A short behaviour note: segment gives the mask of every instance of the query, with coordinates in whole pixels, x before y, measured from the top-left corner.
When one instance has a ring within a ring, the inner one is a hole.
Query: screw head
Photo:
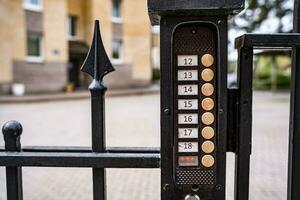
[[[216,190],[218,190],[218,191],[222,190],[222,185],[218,184],[217,186],[216,184]]]
[[[164,184],[163,189],[164,191],[168,191],[170,187],[169,184]]]
[[[165,110],[164,108],[164,113],[167,115],[171,114],[170,113],[170,109],[166,108]]]

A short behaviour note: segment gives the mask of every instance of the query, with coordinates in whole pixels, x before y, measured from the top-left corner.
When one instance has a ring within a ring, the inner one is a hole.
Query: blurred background
[[[116,70],[107,76],[104,81],[108,88],[106,103],[107,139],[107,146],[129,146],[160,147],[159,94],[160,64],[159,51],[159,27],[151,27],[148,16],[146,0],[0,0],[0,125],[11,119],[19,120],[25,129],[21,140],[24,146],[40,145],[69,146],[91,146],[90,125],[90,102],[87,88],[90,82],[88,75],[80,72],[80,68],[87,54],[92,38],[94,20],[99,18],[102,38],[107,52]],[[289,118],[289,95],[291,64],[291,52],[287,50],[265,50],[255,51],[254,66],[253,149],[251,161],[250,200],[285,200],[287,193],[288,128]],[[236,52],[234,48],[234,38],[246,32],[263,33],[279,33],[292,31],[292,20],[293,0],[247,0],[246,9],[236,17],[230,19],[229,44],[229,53],[228,86],[236,86]],[[24,198],[31,200],[92,199],[91,169],[39,168],[23,168]],[[159,170],[108,169],[108,200],[114,200],[158,200],[160,189]],[[227,186],[227,200],[233,199],[234,154],[228,153]],[[0,200],[5,200],[5,169],[0,167]],[[5,145],[0,138],[0,146]]]

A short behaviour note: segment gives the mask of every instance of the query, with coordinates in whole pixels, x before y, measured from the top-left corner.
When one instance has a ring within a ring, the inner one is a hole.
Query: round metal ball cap
[[[197,195],[188,194],[188,196],[187,194],[184,200],[200,200],[199,196]]]
[[[22,126],[19,122],[15,121],[12,120],[7,122],[3,125],[2,130],[3,134],[8,136],[11,137],[17,137],[21,135],[23,130]]]

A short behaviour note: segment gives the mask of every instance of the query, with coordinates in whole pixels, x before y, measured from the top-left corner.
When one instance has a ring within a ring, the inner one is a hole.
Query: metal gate
[[[259,48],[292,48],[293,52],[290,121],[290,138],[288,196],[288,200],[300,200],[300,194],[300,82],[300,20],[300,3],[295,0],[294,21],[294,33],[288,34],[246,34],[237,38],[235,44],[238,54],[238,88],[226,88],[227,60],[227,16],[243,8],[244,2],[240,0],[218,1],[200,1],[148,0],[149,14],[153,24],[161,24],[161,148],[108,148],[105,144],[105,93],[107,89],[103,83],[103,77],[114,70],[105,52],[100,33],[99,22],[95,21],[94,37],[89,53],[82,67],[82,71],[88,73],[93,79],[89,87],[91,93],[92,129],[92,148],[52,147],[21,147],[22,124],[12,120],[3,125],[2,131],[4,136],[5,146],[0,148],[0,166],[6,167],[7,200],[22,200],[22,167],[69,167],[92,168],[93,172],[93,200],[106,200],[106,193],[105,168],[161,168],[161,200],[225,200],[225,182],[226,152],[232,152],[236,153],[235,184],[235,200],[247,200],[249,196],[249,172],[251,148],[252,120],[252,92],[253,50]],[[199,136],[201,129],[203,138]],[[207,66],[211,70],[204,70]],[[202,103],[201,110],[198,104]]]

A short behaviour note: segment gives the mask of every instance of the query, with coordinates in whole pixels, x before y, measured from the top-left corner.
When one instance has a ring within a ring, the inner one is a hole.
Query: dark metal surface
[[[151,153],[90,153],[86,152],[82,153],[49,152],[0,152],[0,166],[13,166],[50,167],[83,167],[106,168],[158,168],[160,159],[159,154]]]
[[[246,47],[253,48],[251,47],[258,48],[267,48],[276,47],[280,48],[287,47],[300,47],[300,34],[296,33],[292,33],[294,34],[245,34],[235,39],[235,47],[238,49],[243,47],[248,48]]]
[[[92,131],[92,151],[98,153],[105,152],[105,143],[106,139],[105,134],[105,93],[107,89],[105,85],[103,85],[103,77],[114,70],[106,53],[103,44],[100,33],[99,23],[96,19],[94,29],[94,35],[92,44],[90,50],[81,70],[89,74],[93,77],[93,80],[89,87],[91,95]],[[106,176],[105,169],[93,168],[93,198],[96,200],[106,200]]]
[[[300,49],[298,44],[296,49],[296,46],[294,46],[292,54],[292,68],[291,72],[292,76],[291,88],[290,109],[290,117],[289,130],[290,134],[289,145],[289,150],[288,183],[288,200],[299,200],[300,198],[300,148],[300,91]],[[300,33],[300,4],[299,0],[294,0],[294,10],[293,33]]]
[[[250,162],[251,147],[252,129],[252,89],[253,59],[253,48],[239,48],[238,51],[238,88],[239,86],[238,95],[238,116],[237,145],[237,152],[235,166],[235,200],[247,200],[249,197],[249,184]]]
[[[216,117],[218,122],[217,130],[218,134],[217,143],[218,147],[217,158],[217,179],[214,189],[210,192],[206,192],[202,190],[200,198],[203,200],[211,199],[216,200],[221,200],[225,199],[225,189],[226,143],[226,135],[227,131],[226,127],[227,121],[227,63],[227,16],[209,17],[182,17],[166,16],[161,19],[161,66],[163,66],[161,69],[161,192],[161,200],[180,200],[184,199],[184,195],[187,195],[187,190],[182,190],[182,188],[176,186],[174,182],[174,162],[173,157],[174,135],[175,131],[173,127],[174,121],[174,99],[175,95],[173,90],[174,84],[173,58],[171,48],[172,50],[172,33],[179,24],[192,23],[209,23],[217,29],[218,40],[217,57],[218,63],[216,67],[217,69],[217,109],[218,113]],[[188,189],[191,193],[191,188]]]
[[[21,167],[16,167],[16,165],[11,166],[7,165],[3,165],[3,166],[7,166],[6,169],[6,175],[7,199],[10,200],[22,200],[23,198],[22,183],[22,171]],[[23,129],[20,123],[19,123],[15,121],[10,121],[6,123],[5,123],[2,129],[2,130],[4,137],[6,154],[12,153],[15,152],[20,152],[21,150],[21,146],[20,139]]]
[[[300,72],[296,66],[300,65],[299,61],[300,55],[297,50],[300,46],[300,34],[295,33],[293,34],[246,34],[236,38],[235,45],[239,52],[238,69],[238,122],[236,158],[235,191],[235,200],[247,200],[249,197],[249,180],[250,160],[251,148],[252,98],[253,51],[253,49],[266,48],[270,49],[283,48],[293,48],[292,90],[291,102],[290,133],[290,143],[289,176],[289,186],[288,195],[289,200],[298,200],[300,196],[299,188],[300,184],[299,178],[300,176],[299,170],[300,164],[300,148],[299,135],[300,127],[298,122],[300,119],[298,104],[300,98],[299,93],[300,85]],[[297,23],[299,19],[295,17]]]
[[[197,16],[204,15],[208,16],[219,15],[224,15],[235,14],[241,11],[244,7],[244,0],[200,0],[202,1],[196,0],[148,0],[148,11],[152,25],[160,25],[160,20],[162,16],[171,16],[169,15],[178,16],[182,15],[185,16],[193,16],[191,15]]]
[[[74,153],[86,153],[84,152],[91,153],[92,151],[93,150],[89,147],[76,146],[72,147],[71,146],[67,147],[53,146],[26,146],[22,147],[22,152],[55,152]],[[160,148],[142,147],[107,147],[105,151],[107,153],[149,153],[158,154],[158,156],[160,152]],[[5,151],[4,147],[0,147],[0,152],[1,152]]]
[[[236,88],[231,88],[227,90],[228,96],[228,104],[227,123],[227,151],[237,153],[237,146],[238,120],[238,89]]]

